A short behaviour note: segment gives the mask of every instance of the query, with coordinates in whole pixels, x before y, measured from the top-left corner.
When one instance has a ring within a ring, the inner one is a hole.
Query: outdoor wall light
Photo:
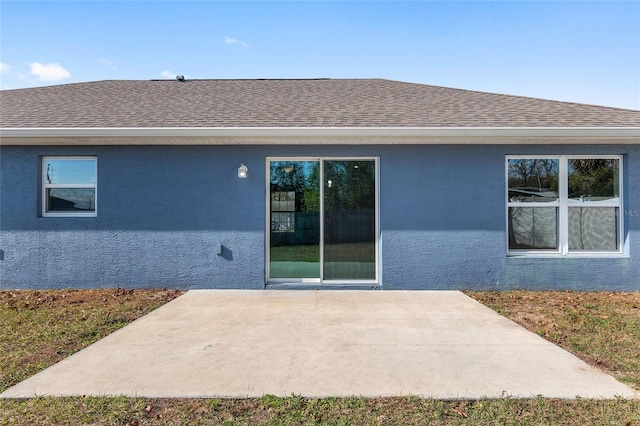
[[[247,178],[248,168],[242,162],[240,166],[238,169],[238,177],[241,178]]]

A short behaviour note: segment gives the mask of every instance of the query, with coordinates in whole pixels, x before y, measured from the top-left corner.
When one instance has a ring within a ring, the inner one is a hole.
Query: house
[[[511,289],[640,290],[640,111],[479,92],[378,79],[244,80],[188,80],[101,81],[2,91],[0,127],[0,288],[236,288]]]

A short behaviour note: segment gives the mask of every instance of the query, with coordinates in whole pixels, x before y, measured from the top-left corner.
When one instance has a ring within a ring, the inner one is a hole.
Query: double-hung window
[[[42,216],[47,217],[96,217],[97,175],[97,157],[44,157],[42,163],[42,177],[43,181],[42,190]]]
[[[599,254],[621,253],[622,225],[621,219],[622,199],[622,156],[506,156],[508,254],[556,254],[561,255],[586,253]]]

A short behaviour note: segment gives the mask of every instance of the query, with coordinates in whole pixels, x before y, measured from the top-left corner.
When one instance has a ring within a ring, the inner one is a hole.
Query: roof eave
[[[117,144],[162,145],[187,144],[273,144],[316,143],[341,143],[404,144],[408,143],[431,144],[465,144],[546,143],[601,143],[605,140],[613,140],[617,143],[640,143],[640,127],[230,127],[196,128],[191,127],[137,128],[0,128],[0,145],[88,145]]]

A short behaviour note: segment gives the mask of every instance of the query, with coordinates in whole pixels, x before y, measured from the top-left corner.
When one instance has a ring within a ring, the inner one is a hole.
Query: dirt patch
[[[86,307],[103,307],[114,302],[126,301],[155,300],[167,303],[185,292],[174,290],[130,290],[117,288],[115,289],[93,290],[28,290],[0,291],[0,304],[4,304],[11,309],[25,308],[30,309],[37,309],[45,306],[51,308],[64,308],[82,305]]]

